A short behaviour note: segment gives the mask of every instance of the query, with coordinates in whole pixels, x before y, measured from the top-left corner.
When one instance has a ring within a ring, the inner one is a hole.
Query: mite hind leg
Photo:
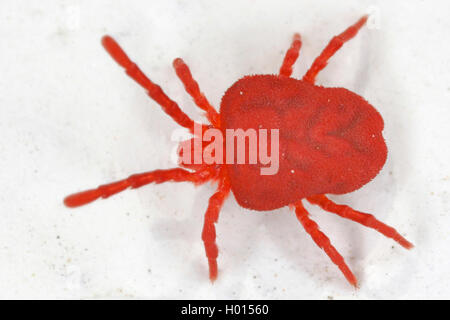
[[[299,33],[295,33],[290,47],[286,53],[281,67],[279,73],[282,76],[290,77],[292,73],[293,69],[293,66],[298,58],[302,43],[301,41],[301,37]]]
[[[402,246],[407,249],[411,249],[414,245],[408,241],[402,236],[392,227],[387,225],[380,221],[376,219],[373,215],[357,211],[346,205],[339,205],[335,203],[329,199],[324,195],[317,195],[315,196],[307,197],[307,200],[311,203],[320,206],[324,210],[329,212],[334,213],[342,217],[356,222],[373,229],[377,231],[387,237],[392,239],[398,243]]]
[[[299,203],[295,204],[295,214],[307,233],[311,236],[314,242],[322,249],[323,249],[335,265],[337,265],[346,278],[349,283],[355,287],[357,287],[357,280],[353,273],[347,265],[344,259],[335,248],[334,248],[329,239],[323,232],[321,232],[316,222],[315,222],[309,218],[309,214],[300,201]]]
[[[317,75],[321,70],[325,68],[329,60],[343,45],[346,42],[353,38],[364,25],[369,17],[366,15],[361,18],[354,24],[338,35],[333,37],[326,47],[321,53],[315,60],[310,68],[303,77],[303,80],[312,83],[314,83]]]

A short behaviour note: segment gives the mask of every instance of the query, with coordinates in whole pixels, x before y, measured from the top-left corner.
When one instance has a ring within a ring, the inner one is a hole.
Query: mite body
[[[279,166],[273,174],[261,175],[262,163],[188,163],[180,151],[180,167],[166,170],[158,170],[136,174],[122,180],[68,196],[64,201],[68,207],[77,207],[91,202],[99,198],[106,198],[128,188],[137,188],[152,183],[188,181],[198,185],[212,180],[217,183],[217,191],[211,196],[205,215],[202,236],[209,267],[209,277],[213,282],[218,276],[216,235],[215,224],[218,220],[220,209],[231,191],[241,207],[264,212],[289,205],[293,209],[299,221],[318,246],[322,248],[351,284],[356,287],[357,280],[344,260],[315,222],[310,218],[301,201],[306,200],[328,211],[376,230],[408,249],[413,246],[393,228],[377,220],[373,215],[357,211],[347,206],[334,203],[324,194],[344,194],[359,189],[377,175],[386,161],[387,149],[382,133],[383,119],[373,106],[356,94],[344,88],[327,88],[315,85],[315,77],[326,66],[328,61],[343,44],[355,36],[368,19],[364,16],[343,32],[331,40],[301,80],[292,78],[292,67],[299,55],[301,44],[300,34],[295,34],[278,74],[246,76],[234,83],[226,92],[222,100],[219,113],[215,110],[200,90],[189,69],[181,58],[175,59],[173,65],[178,76],[198,107],[204,110],[210,125],[197,124],[181,110],[176,102],[172,100],[133,63],[112,37],[106,35],[102,41],[104,47],[118,64],[124,68],[127,74],[146,90],[148,94],[174,121],[194,134],[194,138],[183,142],[181,146],[193,142],[199,147],[202,154],[209,145],[196,132],[195,128],[214,129],[225,136],[228,129],[254,130],[267,129],[277,129],[279,136],[278,150],[274,150],[269,136],[270,153],[277,151],[279,155]]]

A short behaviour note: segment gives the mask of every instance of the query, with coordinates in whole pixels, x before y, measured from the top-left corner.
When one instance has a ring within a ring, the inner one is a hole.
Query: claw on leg
[[[205,251],[208,260],[209,270],[209,277],[212,282],[216,280],[218,273],[217,263],[218,249],[216,242],[216,233],[215,224],[218,220],[220,211],[225,200],[229,194],[230,190],[230,183],[228,179],[225,175],[221,174],[218,188],[215,194],[213,194],[209,200],[208,207],[205,214],[203,231],[202,232],[202,239],[204,243]]]
[[[324,195],[317,195],[306,198],[311,203],[319,206],[323,209],[329,212],[334,213],[342,217],[359,223],[365,226],[373,229],[379,232],[389,238],[393,239],[402,246],[407,249],[413,248],[413,244],[408,241],[402,236],[393,228],[376,219],[373,215],[357,211],[346,205],[339,205],[335,203],[329,199]]]
[[[306,231],[312,238],[315,243],[327,254],[334,264],[336,264],[351,285],[357,288],[357,280],[353,273],[347,265],[344,259],[335,248],[334,248],[329,239],[323,232],[321,232],[316,222],[315,222],[309,218],[309,214],[300,201],[299,203],[295,204],[295,213],[298,219]]]

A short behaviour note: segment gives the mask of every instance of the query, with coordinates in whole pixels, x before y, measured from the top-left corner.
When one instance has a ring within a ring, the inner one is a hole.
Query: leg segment
[[[319,206],[323,209],[330,212],[334,213],[344,218],[346,218],[359,223],[365,226],[376,230],[387,237],[393,239],[406,249],[411,249],[414,245],[408,241],[403,237],[393,228],[383,223],[376,219],[373,215],[361,212],[354,210],[348,206],[344,205],[339,205],[333,202],[324,195],[315,195],[317,196],[308,197],[307,200],[311,203]]]
[[[295,212],[298,219],[305,229],[310,235],[316,244],[325,251],[334,264],[336,264],[344,275],[350,284],[357,288],[357,280],[345,262],[343,258],[339,253],[332,245],[330,241],[326,235],[320,231],[318,225],[314,221],[309,218],[309,214],[304,207],[301,202],[300,202],[295,205]]]
[[[286,53],[284,60],[279,72],[281,76],[291,77],[293,66],[297,59],[299,55],[299,53],[302,43],[300,34],[296,33],[293,38],[291,46]]]
[[[179,107],[177,103],[172,100],[165,94],[161,88],[150,80],[146,76],[133,61],[132,62],[123,50],[111,36],[104,36],[102,40],[102,44],[107,51],[116,62],[125,69],[126,73],[141,86],[146,89],[149,96],[162,107],[167,114],[180,125],[191,130],[193,133],[194,121],[187,116]]]
[[[312,83],[314,83],[317,75],[321,70],[325,68],[329,59],[342,47],[344,43],[348,41],[354,37],[366,22],[368,18],[367,14],[361,18],[353,25],[348,28],[342,33],[337,36],[333,37],[326,47],[321,53],[315,60],[310,68],[304,76],[302,80]]]
[[[206,255],[208,259],[209,269],[209,277],[211,281],[215,281],[217,277],[218,273],[217,261],[218,253],[218,248],[215,241],[216,239],[216,233],[215,224],[218,220],[220,210],[224,202],[230,191],[230,183],[227,177],[221,175],[219,184],[217,192],[211,196],[209,200],[209,204],[205,216],[204,225],[202,233],[202,239],[204,243]]]
[[[205,111],[208,119],[214,127],[218,128],[219,115],[209,102],[204,95],[200,90],[198,83],[193,78],[189,68],[181,58],[178,58],[173,61],[173,66],[179,78],[182,82],[185,88],[188,93],[194,100],[198,107]]]
[[[130,187],[133,189],[138,188],[151,183],[155,183],[157,184],[170,181],[179,182],[188,181],[197,184],[204,183],[212,178],[212,172],[208,169],[200,170],[196,172],[192,172],[179,168],[173,168],[175,169],[159,170],[133,175],[123,180],[100,186],[98,188],[85,191],[70,195],[64,199],[65,205],[72,208],[84,205],[94,201],[100,198],[107,198],[124,190]]]

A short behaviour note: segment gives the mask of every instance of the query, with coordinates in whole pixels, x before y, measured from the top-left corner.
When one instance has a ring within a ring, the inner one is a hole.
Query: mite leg
[[[211,171],[204,169],[196,172],[192,172],[179,168],[173,168],[175,169],[161,170],[157,170],[149,172],[132,175],[126,179],[108,184],[102,185],[97,188],[77,193],[70,195],[64,199],[65,205],[69,207],[76,207],[84,205],[94,201],[100,198],[107,198],[124,190],[130,187],[133,189],[138,188],[151,183],[155,183],[157,184],[170,181],[175,182],[181,182],[186,181],[198,184],[203,183],[211,179]]]
[[[296,33],[295,32],[292,42],[291,46],[286,53],[281,67],[279,72],[281,76],[283,76],[290,77],[292,73],[293,69],[293,66],[297,59],[299,55],[299,53],[302,43],[300,34]]]
[[[194,125],[194,121],[187,116],[179,107],[177,103],[170,99],[159,86],[154,83],[148,78],[146,76],[133,61],[131,61],[124,51],[112,37],[108,36],[104,36],[102,40],[102,44],[107,51],[116,62],[125,69],[126,73],[141,86],[146,89],[149,96],[162,107],[163,110],[177,123],[193,132]]]
[[[403,237],[393,228],[376,219],[373,215],[357,211],[348,206],[344,205],[339,205],[333,202],[324,195],[315,195],[317,196],[308,197],[307,200],[311,203],[319,206],[323,209],[330,212],[359,223],[365,226],[376,230],[387,237],[393,239],[406,249],[411,249],[414,245],[408,241]]]
[[[314,221],[309,218],[309,214],[304,207],[301,202],[300,202],[295,205],[295,212],[298,219],[305,229],[310,235],[314,241],[319,247],[325,251],[334,264],[336,264],[344,275],[350,284],[357,288],[357,280],[345,262],[343,258],[339,253],[332,245],[328,237],[324,233],[320,231],[318,225]]]
[[[315,60],[310,68],[306,73],[303,78],[303,80],[312,83],[314,83],[317,75],[321,70],[325,68],[329,59],[342,47],[344,43],[348,41],[354,37],[366,22],[368,18],[367,14],[361,18],[353,25],[348,28],[342,33],[332,38],[331,40],[325,48],[321,53]]]
[[[182,82],[187,92],[193,99],[197,106],[203,110],[206,111],[206,115],[208,119],[214,127],[218,127],[219,115],[212,105],[209,102],[203,93],[201,92],[198,84],[192,76],[189,68],[186,64],[181,58],[178,58],[173,61],[173,66],[175,70],[177,75]]]
[[[217,277],[218,273],[217,261],[218,253],[218,248],[216,242],[216,233],[215,224],[218,220],[220,210],[224,202],[230,191],[230,184],[227,177],[221,177],[221,178],[217,192],[211,196],[209,200],[209,204],[205,216],[204,225],[202,233],[202,239],[204,243],[205,251],[206,255],[208,259],[209,271],[209,277],[211,281],[215,281]]]

